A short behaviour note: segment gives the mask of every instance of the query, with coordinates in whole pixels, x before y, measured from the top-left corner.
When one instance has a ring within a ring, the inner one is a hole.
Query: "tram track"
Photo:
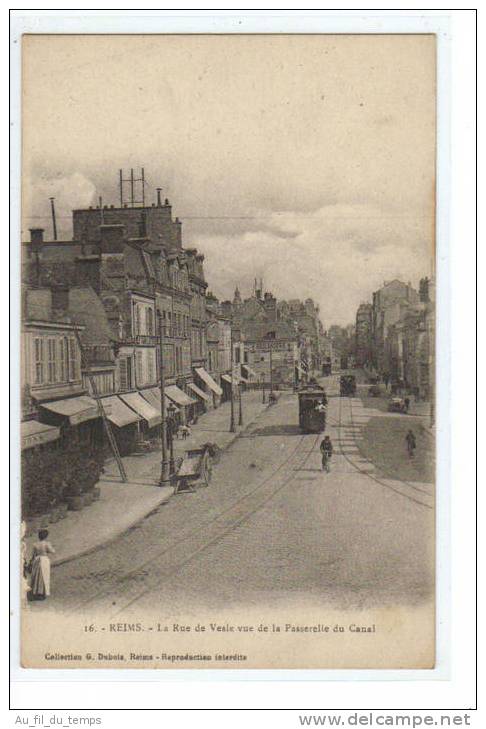
[[[260,509],[290,482],[294,476],[294,472],[303,466],[315,449],[320,436],[302,435],[289,455],[252,490],[235,501],[212,518],[198,525],[196,529],[153,554],[134,568],[117,577],[110,587],[96,591],[65,611],[71,613],[79,612],[96,602],[112,598],[119,586],[137,585],[140,579],[144,579],[144,589],[128,596],[122,606],[117,605],[112,617],[127,609],[144,596],[158,587],[161,581],[174,574],[204,551],[247,520]],[[157,577],[152,580],[150,566],[157,565]],[[309,449],[305,447],[310,438],[312,442]]]
[[[425,490],[395,476],[389,476],[394,481],[404,485],[407,489],[411,489],[419,494],[419,496],[402,491],[360,467],[351,459],[345,451],[342,436],[343,423],[342,420],[342,397],[339,400],[339,418],[337,423],[339,447],[342,455],[345,459],[355,470],[369,478],[383,487],[429,510],[433,510],[434,506],[426,501],[423,496],[430,496],[433,502],[433,497]],[[352,436],[355,446],[359,449],[355,433],[355,422],[353,416],[352,404],[350,400],[350,418],[351,422]],[[371,460],[363,456],[366,462],[376,469],[376,467]]]

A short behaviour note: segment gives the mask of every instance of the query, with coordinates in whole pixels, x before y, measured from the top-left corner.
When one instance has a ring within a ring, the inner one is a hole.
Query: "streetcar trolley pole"
[[[241,380],[238,385],[239,395],[239,420],[238,422],[239,426],[243,426],[242,401],[242,385]]]
[[[234,433],[236,429],[235,427],[234,412],[234,381],[233,348],[234,344],[233,339],[233,323],[231,320],[230,331],[230,365],[231,373],[230,377],[231,381],[230,386],[231,386],[230,393],[230,432]]]

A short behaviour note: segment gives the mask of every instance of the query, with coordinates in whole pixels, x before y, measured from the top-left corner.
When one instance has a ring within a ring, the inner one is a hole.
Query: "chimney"
[[[30,228],[31,242],[34,246],[39,247],[43,244],[44,240],[44,228]]]
[[[162,187],[161,189],[160,187],[156,189],[157,193],[157,206],[160,207],[161,207],[161,195]]]
[[[145,212],[142,212],[140,221],[138,221],[138,237],[141,238],[145,238],[147,235],[146,214]]]
[[[176,217],[174,222],[175,240],[176,247],[180,249],[182,248],[182,224],[178,217]]]

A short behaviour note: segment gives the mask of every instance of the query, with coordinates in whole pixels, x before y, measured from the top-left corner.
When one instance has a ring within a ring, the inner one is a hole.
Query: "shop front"
[[[238,390],[239,378],[230,376],[229,374],[222,374],[221,377],[221,381],[223,388],[223,401],[227,401],[231,399],[231,390],[233,389],[234,398],[236,399],[238,396]]]
[[[88,452],[93,453],[102,449],[103,445],[103,436],[102,423],[98,406],[96,400],[87,395],[74,397],[43,403],[39,405],[40,418],[43,423],[60,427],[61,439],[64,443],[68,441],[70,446],[75,445]]]
[[[196,396],[196,403],[194,407],[197,415],[203,414],[207,411],[210,399],[208,395],[200,388],[194,383],[189,383],[188,387]]]
[[[60,428],[42,423],[36,420],[30,420],[21,423],[21,451],[36,447],[44,446],[60,439]]]
[[[201,389],[204,389],[206,394],[211,396],[212,404],[214,408],[218,407],[221,401],[223,394],[223,389],[205,369],[201,367],[196,367],[194,370],[195,374],[200,381],[201,385]]]
[[[195,408],[197,401],[188,395],[176,385],[167,385],[164,391],[166,396],[175,404],[175,406],[180,408],[181,424],[187,424],[192,421],[197,417]]]
[[[141,417],[139,424],[141,438],[144,440],[152,440],[160,437],[160,430],[161,418],[160,407],[158,410],[151,404],[138,392],[119,394],[120,399]]]
[[[140,425],[141,417],[116,395],[101,398],[108,420],[115,426],[113,430],[116,439],[117,445],[121,455],[127,455],[135,450],[140,440]]]

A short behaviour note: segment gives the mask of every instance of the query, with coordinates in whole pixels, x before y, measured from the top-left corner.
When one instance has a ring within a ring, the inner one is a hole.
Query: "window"
[[[128,358],[124,357],[120,357],[118,363],[120,383],[120,389],[125,390],[130,389],[131,386],[129,369],[128,364]]]
[[[35,384],[43,384],[44,378],[44,341],[40,338],[34,338],[34,352],[35,374]]]
[[[141,323],[140,318],[140,308],[138,304],[134,304],[134,335],[136,335],[140,334]]]
[[[75,338],[69,338],[69,368],[68,377],[70,381],[77,379],[78,372],[76,351]]]
[[[48,368],[47,372],[48,378],[48,382],[52,383],[56,382],[57,377],[56,356],[56,338],[50,338],[47,340],[48,362],[47,364]]]
[[[60,341],[60,354],[61,376],[61,381],[65,382],[69,381],[69,375],[70,357],[69,346],[67,337],[63,337]]]
[[[153,335],[154,333],[153,320],[153,312],[151,308],[147,307],[145,312],[145,316],[146,322],[145,320],[146,331],[147,335]]]
[[[248,363],[249,359],[248,358],[248,351],[245,350],[244,353],[244,363]]]
[[[155,380],[155,351],[148,349],[147,352],[147,376],[149,384],[153,384]]]
[[[140,350],[136,350],[136,385],[138,386],[143,383],[143,352]]]

